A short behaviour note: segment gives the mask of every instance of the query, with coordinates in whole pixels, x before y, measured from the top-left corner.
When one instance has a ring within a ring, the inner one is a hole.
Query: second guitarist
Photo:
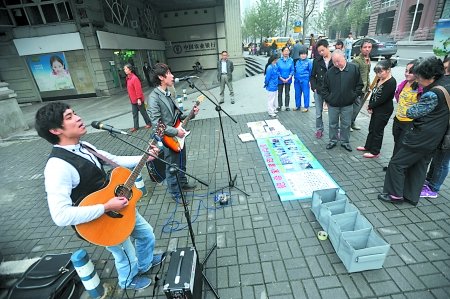
[[[183,138],[186,134],[185,129],[173,127],[178,117],[182,120],[186,117],[180,110],[174,101],[169,90],[174,84],[174,77],[167,64],[158,63],[153,66],[151,73],[152,80],[157,87],[152,91],[148,99],[148,110],[152,124],[155,125],[161,120],[166,125],[165,134],[171,137],[177,136]],[[170,166],[166,166],[166,179],[168,190],[176,202],[181,203],[180,194],[183,191],[191,191],[195,189],[195,184],[188,182],[187,178],[183,173],[179,173],[180,183],[182,187],[180,191],[178,187],[175,174],[170,174],[169,170]],[[182,170],[186,171],[186,146],[184,146],[180,152],[176,152],[166,147],[164,149],[164,159],[170,163],[174,163]],[[194,106],[193,111],[195,116],[199,111],[198,107]]]

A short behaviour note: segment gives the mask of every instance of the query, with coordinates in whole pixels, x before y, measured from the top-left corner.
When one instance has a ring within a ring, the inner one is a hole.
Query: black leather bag
[[[62,254],[49,254],[44,256],[29,268],[12,288],[9,293],[8,299],[46,299],[50,298],[59,299],[69,299],[80,298],[83,287],[77,274],[75,269],[70,260],[72,253],[64,253]]]

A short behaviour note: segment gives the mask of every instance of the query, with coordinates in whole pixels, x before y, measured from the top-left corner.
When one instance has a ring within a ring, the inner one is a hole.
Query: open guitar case
[[[60,299],[73,299],[80,298],[84,288],[70,259],[73,253],[65,253],[61,254],[47,254],[30,267],[10,290],[7,299],[45,299],[49,298]]]

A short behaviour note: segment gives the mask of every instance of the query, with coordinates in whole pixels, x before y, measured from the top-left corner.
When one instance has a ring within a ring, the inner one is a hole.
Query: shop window
[[[17,26],[25,26],[30,25],[23,8],[16,8],[12,10],[12,13]]]
[[[42,0],[38,1],[32,0],[3,0],[2,6],[8,11],[9,11],[13,18],[16,26],[40,25],[41,24],[52,23],[64,21],[73,20],[73,15],[68,0]],[[3,24],[4,17],[4,13],[0,13],[1,21],[0,23]]]
[[[39,7],[37,6],[28,6],[30,7],[25,7],[25,10],[27,14],[29,21],[31,25],[37,25],[44,24],[41,13],[40,14]]]
[[[71,12],[69,15],[70,9],[70,8],[67,2],[64,2],[56,4],[57,8],[60,18],[61,21],[66,21],[71,19]]]
[[[50,23],[59,22],[58,16],[54,4],[47,4],[45,5],[41,5],[41,8],[46,21],[46,23]]]

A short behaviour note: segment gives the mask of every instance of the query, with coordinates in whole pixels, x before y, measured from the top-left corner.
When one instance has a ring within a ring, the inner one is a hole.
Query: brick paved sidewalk
[[[256,144],[240,142],[237,135],[248,130],[245,123],[266,119],[266,112],[236,116],[237,124],[224,117],[225,131],[232,175],[237,174],[237,185],[251,195],[247,198],[233,189],[232,204],[224,208],[215,207],[213,195],[207,196],[208,191],[229,183],[217,118],[191,121],[192,134],[188,141],[188,170],[202,179],[211,183],[208,190],[203,187],[197,190],[190,206],[201,260],[215,242],[219,248],[210,256],[206,273],[223,298],[450,298],[450,196],[448,179],[438,199],[422,199],[417,208],[408,204],[394,205],[380,202],[375,198],[382,188],[384,177],[382,166],[386,166],[393,148],[390,124],[386,129],[381,159],[364,159],[358,151],[349,153],[339,147],[328,151],[324,149],[328,139],[317,140],[314,136],[314,108],[307,113],[280,112],[280,122],[298,136],[315,156],[384,239],[392,245],[383,269],[358,273],[348,274],[329,241],[318,241],[316,234],[320,227],[310,210],[310,202],[292,201],[281,203],[274,188]],[[103,248],[90,245],[76,238],[71,228],[57,228],[49,216],[43,184],[43,169],[51,146],[41,139],[0,144],[1,163],[0,212],[0,250],[7,261],[42,256],[47,253],[67,252],[85,248],[93,259],[102,281],[115,285],[117,281],[112,256]],[[146,184],[150,195],[140,200],[139,210],[155,229],[158,251],[191,245],[187,228],[167,233],[163,232],[164,224],[172,216],[172,224],[183,228],[186,224],[181,206],[174,212],[176,206],[167,193],[164,186],[156,186],[147,179]],[[101,148],[117,154],[140,154],[114,139],[104,132],[88,134],[85,139]],[[365,129],[352,133],[350,142],[353,148],[363,144],[367,134],[368,120],[366,116],[361,116],[359,123]],[[128,292],[130,298],[151,298],[152,288],[139,292]],[[112,298],[127,298],[124,293],[116,289]],[[204,298],[213,298],[212,293],[204,286]],[[5,298],[5,290],[0,290],[0,298]],[[166,298],[160,292],[157,298]],[[144,129],[138,135],[144,137]]]

